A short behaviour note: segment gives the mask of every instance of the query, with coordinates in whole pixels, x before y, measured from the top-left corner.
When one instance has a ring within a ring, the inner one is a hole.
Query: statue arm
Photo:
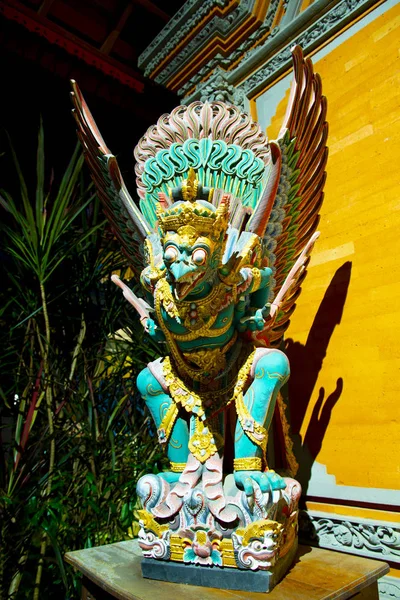
[[[121,281],[119,277],[114,273],[111,278],[113,282],[121,288],[126,299],[132,304],[139,314],[140,321],[145,330],[155,342],[165,341],[165,337],[162,331],[151,317],[150,312],[154,311],[153,305],[154,303],[154,298],[145,287],[145,294],[150,303],[143,299],[137,297],[129,287]]]
[[[153,340],[157,342],[161,342],[166,341],[165,335],[161,329],[157,324],[152,318],[148,318],[147,320],[145,329],[148,334]]]
[[[259,269],[259,274],[261,278],[259,282],[253,280],[250,290],[250,306],[256,308],[263,308],[268,301],[270,290],[271,281],[272,275],[272,270],[268,267]]]
[[[263,312],[267,303],[269,297],[271,280],[272,276],[272,270],[268,267],[258,269],[256,274],[253,273],[253,280],[249,289],[250,297],[250,301],[247,307],[243,301],[238,303],[237,310],[235,315],[236,324],[238,331],[243,332],[247,330],[253,331],[257,329],[262,330],[265,324]]]
[[[148,335],[156,342],[162,342],[166,341],[165,335],[162,330],[159,326],[156,320],[149,316],[144,325],[145,330]],[[146,299],[150,305],[154,308],[154,293],[150,291],[144,286],[145,295]]]

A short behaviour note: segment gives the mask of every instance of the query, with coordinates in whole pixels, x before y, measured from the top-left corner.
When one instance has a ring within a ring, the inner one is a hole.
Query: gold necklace
[[[182,321],[185,327],[192,331],[196,331],[202,329],[206,326],[209,328],[214,324],[219,313],[222,305],[226,299],[227,294],[225,285],[219,282],[211,291],[208,295],[197,300],[188,300],[179,302],[177,307]]]
[[[218,337],[224,334],[229,330],[233,323],[228,321],[227,324],[220,328],[210,329],[215,322],[218,316],[218,315],[215,316],[210,318],[208,322],[204,324],[201,328],[194,331],[189,332],[185,334],[179,334],[169,331],[170,335],[176,340],[182,342],[193,341],[201,337],[205,337],[212,338]]]
[[[226,289],[225,284],[221,283],[215,286],[209,295],[196,301],[183,301],[176,303],[173,297],[170,286],[165,278],[157,282],[155,290],[155,295],[169,316],[183,322],[184,327],[189,330],[187,333],[181,334],[175,333],[168,330],[169,335],[178,341],[193,341],[201,337],[208,337],[213,338],[221,336],[228,331],[231,326],[230,322],[218,329],[211,329],[215,323],[222,305],[226,303],[227,307],[233,301],[233,297]],[[162,318],[161,313],[156,315],[158,316],[161,328],[162,326]]]
[[[165,285],[158,282],[155,291],[155,310],[158,322],[165,336],[168,346],[177,366],[179,371],[194,380],[207,382],[210,378],[210,375],[205,375],[204,368],[195,368],[188,364],[181,352],[174,338],[174,334],[171,333],[164,322],[161,311],[161,306],[165,299],[164,293]],[[206,351],[212,355],[219,353],[217,358],[221,358],[225,350],[226,353],[230,347],[229,341],[223,348],[217,348],[214,352],[210,350]],[[193,339],[200,336],[199,331],[186,334],[188,336],[195,336]],[[208,337],[208,329],[209,325],[207,323],[207,330],[206,334]]]

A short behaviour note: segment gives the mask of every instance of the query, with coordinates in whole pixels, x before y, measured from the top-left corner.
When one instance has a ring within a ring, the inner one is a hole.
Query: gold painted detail
[[[284,527],[279,522],[265,519],[262,519],[251,523],[245,527],[236,529],[235,533],[240,540],[240,545],[244,548],[255,541],[263,542],[266,537],[272,538],[276,545],[276,550],[278,554],[282,546]],[[185,537],[176,533],[172,533],[170,539],[170,560],[177,562],[184,562],[184,554],[186,549],[193,547],[194,542],[198,545],[206,545],[209,540],[208,532],[198,529],[192,537]],[[218,550],[221,558],[223,567],[237,568],[234,546],[232,538],[213,538],[212,543],[213,547]],[[155,520],[146,510],[138,511],[140,520],[146,529],[153,532],[157,537],[161,538],[164,531],[168,530],[168,525],[160,525]]]
[[[252,282],[251,293],[253,293],[259,289],[260,288],[261,280],[262,278],[260,269],[256,268],[252,268],[252,275],[253,277]]]
[[[196,179],[196,174],[193,168],[189,168],[189,173],[187,179],[182,181],[182,196],[185,201],[191,201],[196,199],[198,188],[199,182],[197,178]]]
[[[178,416],[178,408],[175,403],[171,403],[164,416],[157,430],[158,436],[158,440],[160,444],[166,444],[168,441],[172,432],[172,430]]]
[[[268,439],[268,431],[253,418],[245,404],[242,391],[235,396],[236,410],[242,429],[252,442],[261,448],[264,456],[265,456]]]
[[[271,534],[279,540],[284,530],[284,526],[276,521],[265,519],[260,519],[262,520],[255,521],[251,523],[244,528],[238,528],[235,533],[242,538],[241,542],[244,547],[248,545],[252,539],[263,539],[265,534]]]
[[[293,450],[293,442],[290,435],[290,429],[289,424],[286,417],[286,406],[284,402],[283,397],[279,391],[277,398],[277,404],[284,437],[285,445],[286,460],[292,477],[295,477],[299,469],[299,465],[295,457]]]
[[[227,266],[223,266],[219,271],[219,277],[227,286],[232,287],[237,286],[241,287],[241,269],[250,269],[252,273],[252,279],[249,278],[249,285],[256,279],[256,284],[261,282],[261,273],[258,267],[261,266],[261,250],[260,239],[257,235],[253,234],[246,243],[240,251],[233,262],[230,258],[230,268],[225,272]],[[251,293],[256,290],[254,287]]]
[[[187,548],[192,546],[193,540],[188,538],[182,537],[176,534],[172,534],[170,540],[170,561],[183,562],[184,550]],[[222,540],[214,539],[213,544],[220,551],[223,566],[226,567],[237,568],[232,540],[224,537]],[[207,533],[204,531],[197,531],[195,540],[197,543],[204,544],[207,542]]]
[[[171,396],[174,401],[175,405],[181,405],[187,412],[196,414],[200,417],[204,415],[204,410],[202,404],[202,399],[199,394],[189,389],[187,385],[178,377],[173,368],[169,357],[167,356],[163,362],[163,374]]]
[[[183,562],[183,555],[185,546],[183,538],[175,534],[172,534],[170,540],[170,561]]]
[[[178,463],[170,461],[170,469],[172,472],[179,473],[183,472],[186,466],[186,463]]]
[[[158,300],[160,305],[162,304],[164,308],[168,315],[172,318],[180,318],[179,312],[176,306],[175,301],[173,297],[171,288],[165,277],[157,282],[155,290],[155,296]],[[159,318],[160,327],[163,321],[161,315],[157,315]]]
[[[214,454],[217,452],[216,441],[213,434],[205,422],[196,416],[195,419],[195,427],[194,432],[189,441],[188,447],[191,452],[199,461],[203,463]]]
[[[188,352],[183,354],[186,360],[198,366],[201,370],[210,374],[211,375],[216,375],[219,371],[225,370],[226,364],[226,354],[236,342],[238,335],[236,331],[228,343],[221,348],[205,348],[195,351]]]
[[[154,254],[152,245],[149,239],[147,237],[144,241],[144,254],[145,262],[148,266],[141,272],[140,279],[141,283],[146,290],[152,293],[157,282],[165,274],[162,270],[155,266]]]
[[[179,315],[178,311],[172,297],[171,291],[168,283],[164,278],[156,284],[155,303],[155,309],[158,322],[165,336],[171,353],[177,366],[179,372],[183,375],[195,380],[207,382],[221,370],[221,365],[213,372],[206,371],[203,366],[196,367],[187,363],[188,352],[185,357],[180,351],[174,338],[179,337],[170,332],[162,318],[161,309],[162,302],[166,310],[172,316]],[[210,330],[208,324],[201,330],[180,336],[179,339],[191,340],[201,336],[209,337],[213,337],[214,333],[219,336],[230,328],[229,322],[222,329]],[[215,349],[219,352],[218,357],[225,354],[231,347],[230,342],[221,349]],[[211,352],[210,357],[211,364],[216,364],[214,357],[216,355],[215,351],[210,349],[206,352]],[[192,358],[196,358],[194,354]]]
[[[178,334],[170,332],[169,333],[174,339],[181,342],[192,341],[197,339],[201,337],[213,338],[220,337],[228,331],[232,325],[231,319],[227,324],[220,328],[211,329],[211,328],[217,319],[217,315],[210,317],[208,321],[202,326],[200,328],[186,334]]]
[[[178,341],[191,341],[201,337],[217,337],[228,331],[231,323],[215,330],[211,329],[215,322],[222,307],[228,306],[233,300],[232,295],[226,290],[226,286],[222,283],[214,287],[209,295],[196,301],[180,301],[177,305],[173,297],[170,285],[165,278],[164,278],[157,283],[156,290],[156,295],[159,297],[160,303],[170,317],[179,319],[189,331],[189,333],[179,334],[172,332],[168,330],[168,335]],[[190,313],[194,311],[197,313],[196,324],[191,323],[192,319]],[[163,325],[161,316],[160,326]]]
[[[254,356],[254,351],[247,359],[239,371],[232,395],[227,393],[232,389],[232,385],[222,390],[198,393],[190,389],[174,370],[169,357],[165,358],[163,362],[163,374],[171,397],[173,401],[158,429],[159,442],[167,442],[178,414],[178,407],[181,407],[189,413],[195,416],[195,424],[193,433],[189,441],[189,448],[193,455],[202,463],[217,452],[219,445],[218,434],[213,432],[211,422],[206,421],[204,404],[211,398],[215,401],[218,397],[221,401],[220,404],[226,407],[242,393],[248,379]],[[218,403],[214,401],[213,406],[214,413],[219,409]]]
[[[153,532],[157,537],[161,538],[164,531],[168,531],[170,525],[166,524],[159,524],[149,512],[144,509],[138,510],[139,521],[142,522],[144,528],[148,530]]]
[[[164,211],[160,204],[158,204],[156,211],[160,229],[163,237],[169,232],[176,232],[182,227],[189,225],[193,227],[197,232],[198,236],[205,235],[216,241],[220,241],[228,226],[229,220],[229,201],[221,200],[220,204],[215,212],[207,208],[203,205],[195,201],[191,201],[182,203],[177,206],[173,206]],[[186,186],[186,193],[188,189]]]
[[[244,458],[234,458],[234,471],[262,471],[262,459],[258,457],[246,457]]]
[[[278,372],[272,372],[274,373],[267,372],[267,375],[269,379],[278,379],[282,384],[282,385],[287,381],[288,377],[283,375]],[[262,376],[258,376],[257,378],[260,378],[264,376],[263,374]],[[262,368],[262,370],[264,374],[264,370]]]
[[[207,331],[213,326],[222,307],[231,303],[231,295],[223,283],[218,283],[206,297],[195,300],[179,302],[179,315],[185,326],[188,330],[196,331],[196,337],[200,337],[199,332],[200,327],[208,336],[210,332],[212,337],[216,337],[215,333]],[[192,324],[192,319],[191,314],[194,310],[197,314],[196,323]],[[183,335],[174,334],[175,339],[181,340]],[[217,336],[222,334],[219,328]]]
[[[224,567],[230,567],[237,568],[234,552],[233,544],[231,539],[225,538],[221,540],[219,548],[221,555]]]

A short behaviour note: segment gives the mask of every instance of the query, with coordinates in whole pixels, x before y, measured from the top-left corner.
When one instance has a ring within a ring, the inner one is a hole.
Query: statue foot
[[[255,471],[235,471],[234,474],[235,483],[240,489],[244,490],[247,496],[252,496],[254,492],[253,482],[257,483],[263,493],[271,492],[272,491],[286,488],[286,484],[283,478],[274,471],[270,470],[265,472]]]

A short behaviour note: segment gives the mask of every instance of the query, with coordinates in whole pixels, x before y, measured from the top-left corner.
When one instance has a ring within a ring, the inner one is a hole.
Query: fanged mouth
[[[177,300],[181,300],[185,298],[195,286],[202,277],[204,273],[200,273],[197,277],[194,277],[191,281],[187,282],[176,282],[174,285],[174,290],[175,296]]]

